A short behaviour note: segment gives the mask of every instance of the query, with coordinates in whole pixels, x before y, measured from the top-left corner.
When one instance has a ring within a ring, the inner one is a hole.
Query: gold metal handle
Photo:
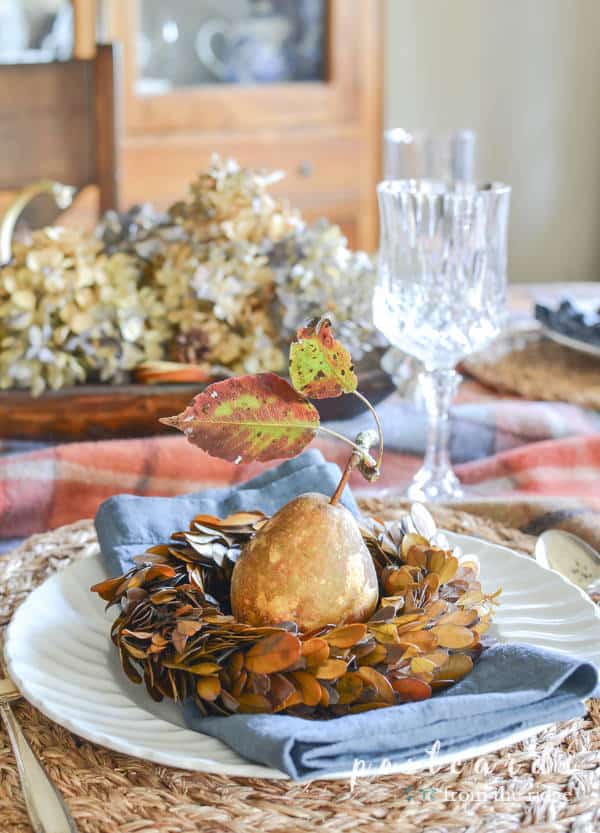
[[[50,180],[41,180],[26,187],[17,194],[4,213],[0,221],[0,267],[11,260],[13,232],[18,219],[24,209],[31,200],[40,194],[49,193],[54,199],[58,208],[62,210],[66,209],[72,202],[76,189],[70,186]]]
[[[77,833],[77,827],[62,797],[29,745],[16,718],[8,704],[0,702],[0,715],[7,731],[16,760],[26,806],[34,833]]]

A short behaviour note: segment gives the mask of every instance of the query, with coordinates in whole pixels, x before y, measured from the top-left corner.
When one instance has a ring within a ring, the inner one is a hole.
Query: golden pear
[[[303,632],[331,624],[366,621],[375,610],[378,600],[378,582],[371,556],[363,540],[355,519],[345,507],[331,504],[324,494],[309,493],[293,499],[273,516],[245,546],[234,568],[231,585],[231,606],[236,620],[254,625],[276,624],[285,621],[294,621]]]

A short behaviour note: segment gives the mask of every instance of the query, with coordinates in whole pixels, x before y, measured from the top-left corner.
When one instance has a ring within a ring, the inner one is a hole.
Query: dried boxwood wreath
[[[143,680],[153,700],[194,698],[201,713],[221,715],[236,713],[287,713],[305,717],[329,717],[430,698],[433,690],[449,685],[467,675],[483,649],[481,639],[489,627],[499,593],[484,595],[479,580],[479,566],[476,558],[459,558],[445,547],[443,536],[433,536],[431,541],[407,529],[407,524],[369,519],[363,522],[362,534],[372,556],[379,580],[380,602],[369,622],[326,626],[316,631],[300,633],[293,621],[265,627],[254,627],[235,620],[230,611],[229,592],[232,570],[245,542],[269,519],[260,512],[243,512],[221,519],[204,514],[194,518],[188,531],[173,534],[171,544],[154,547],[136,559],[137,566],[125,575],[102,582],[91,588],[110,604],[120,603],[121,611],[110,631],[128,678],[137,683]]]

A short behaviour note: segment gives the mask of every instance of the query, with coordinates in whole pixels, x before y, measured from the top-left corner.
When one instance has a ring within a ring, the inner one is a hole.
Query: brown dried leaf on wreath
[[[362,531],[377,569],[380,583],[380,605],[369,622],[327,626],[313,633],[300,634],[293,623],[253,628],[237,621],[229,614],[229,587],[235,555],[267,519],[261,512],[240,512],[223,519],[203,514],[194,518],[187,533],[175,533],[171,544],[155,546],[136,560],[137,566],[126,575],[97,584],[93,589],[109,604],[120,603],[120,611],[110,631],[125,673],[133,682],[144,682],[152,699],[195,697],[200,714],[266,713],[285,712],[305,717],[331,717],[429,698],[434,690],[445,687],[467,675],[484,647],[480,639],[489,626],[499,593],[485,594],[481,588],[478,564],[468,558],[459,563],[452,554],[414,536],[403,536],[397,525],[370,520]]]
[[[269,674],[287,669],[300,659],[301,647],[299,639],[289,632],[284,631],[267,637],[258,642],[246,653],[245,662],[246,668],[257,673]]]

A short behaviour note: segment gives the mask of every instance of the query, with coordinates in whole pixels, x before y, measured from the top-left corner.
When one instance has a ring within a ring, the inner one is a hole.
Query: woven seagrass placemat
[[[539,339],[499,356],[489,353],[489,358],[479,355],[463,362],[463,369],[470,375],[487,386],[499,391],[535,400],[560,401],[600,410],[600,359],[576,351],[546,339]]]
[[[600,701],[590,701],[587,717],[554,726],[524,742],[473,761],[414,775],[377,776],[355,781],[317,781],[307,784],[220,776],[175,770],[116,753],[82,740],[49,720],[26,702],[16,703],[15,711],[34,750],[38,753],[70,806],[81,833],[241,833],[250,829],[270,833],[323,830],[338,833],[365,831],[372,833],[507,833],[511,831],[592,833],[600,828]],[[92,521],[83,521],[29,539],[0,562],[0,626],[5,626],[18,603],[50,574],[98,551]],[[30,833],[22,800],[14,760],[5,735],[0,729],[0,832]],[[449,529],[472,534],[531,553],[534,538],[509,527],[455,510],[440,509],[435,512],[439,524]],[[391,518],[401,512],[401,503],[370,501],[363,508]]]

